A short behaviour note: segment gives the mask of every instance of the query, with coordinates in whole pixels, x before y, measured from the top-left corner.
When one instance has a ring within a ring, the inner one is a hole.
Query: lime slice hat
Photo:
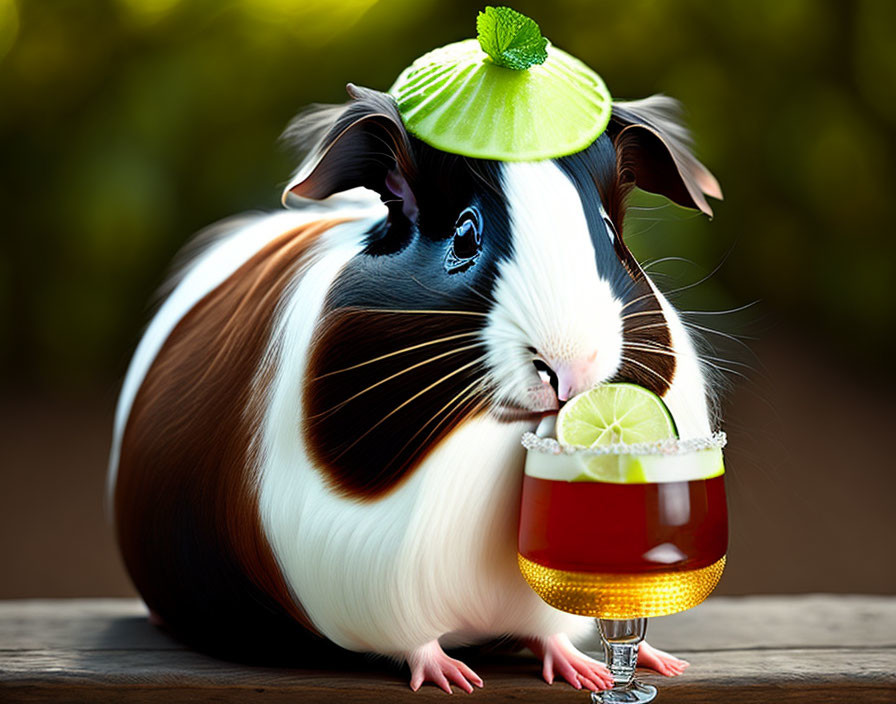
[[[477,16],[477,38],[453,43],[425,54],[404,70],[390,89],[407,131],[436,149],[471,157],[507,161],[524,161],[557,158],[585,149],[605,131],[612,112],[611,97],[601,77],[578,59],[548,43],[533,20],[507,7],[488,7]]]

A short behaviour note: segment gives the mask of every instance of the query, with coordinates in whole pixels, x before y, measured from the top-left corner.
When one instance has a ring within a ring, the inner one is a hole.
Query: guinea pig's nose
[[[595,351],[589,355],[569,360],[563,360],[549,361],[545,364],[550,382],[554,389],[560,402],[564,402],[577,394],[587,390],[595,384],[597,372],[596,367],[597,352]]]

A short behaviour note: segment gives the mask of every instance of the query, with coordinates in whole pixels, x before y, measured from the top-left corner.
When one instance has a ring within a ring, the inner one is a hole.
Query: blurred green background
[[[0,499],[0,555],[11,568],[0,595],[125,593],[129,590],[101,515],[102,479],[116,391],[170,259],[193,232],[217,219],[249,209],[274,209],[296,159],[276,141],[292,115],[310,102],[342,102],[347,81],[384,90],[411,60],[435,46],[473,35],[478,3],[425,0],[0,0],[0,357],[0,476],[6,489]],[[831,445],[887,434],[895,418],[891,361],[896,326],[896,241],[890,212],[896,177],[896,2],[729,1],[517,2],[513,7],[537,19],[546,37],[600,71],[615,98],[637,98],[661,91],[682,100],[699,156],[719,178],[726,196],[711,221],[655,198],[641,198],[626,224],[625,236],[641,260],[648,261],[665,289],[698,283],[674,299],[687,310],[725,311],[760,302],[732,314],[688,314],[694,325],[754,338],[750,352],[722,335],[707,333],[728,379],[727,426],[731,434],[732,561],[723,591],[896,591],[896,570],[879,559],[895,526],[882,498],[894,494],[892,453],[866,448],[839,451]]]

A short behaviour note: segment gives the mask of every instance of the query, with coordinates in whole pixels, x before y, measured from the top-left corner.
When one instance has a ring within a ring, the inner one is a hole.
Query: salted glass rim
[[[722,449],[727,443],[727,434],[723,431],[717,431],[708,436],[682,439],[670,438],[652,442],[632,443],[615,443],[590,447],[588,446],[562,444],[554,438],[539,436],[530,431],[523,434],[521,443],[528,450],[546,454],[563,455],[579,454],[584,455],[681,455],[709,449]]]

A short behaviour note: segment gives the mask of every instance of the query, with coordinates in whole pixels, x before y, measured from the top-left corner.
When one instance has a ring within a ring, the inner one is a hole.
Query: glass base
[[[650,702],[656,697],[657,693],[656,687],[640,683],[636,680],[633,680],[627,685],[597,692],[591,692],[591,698],[592,704],[615,704],[645,702]]]

